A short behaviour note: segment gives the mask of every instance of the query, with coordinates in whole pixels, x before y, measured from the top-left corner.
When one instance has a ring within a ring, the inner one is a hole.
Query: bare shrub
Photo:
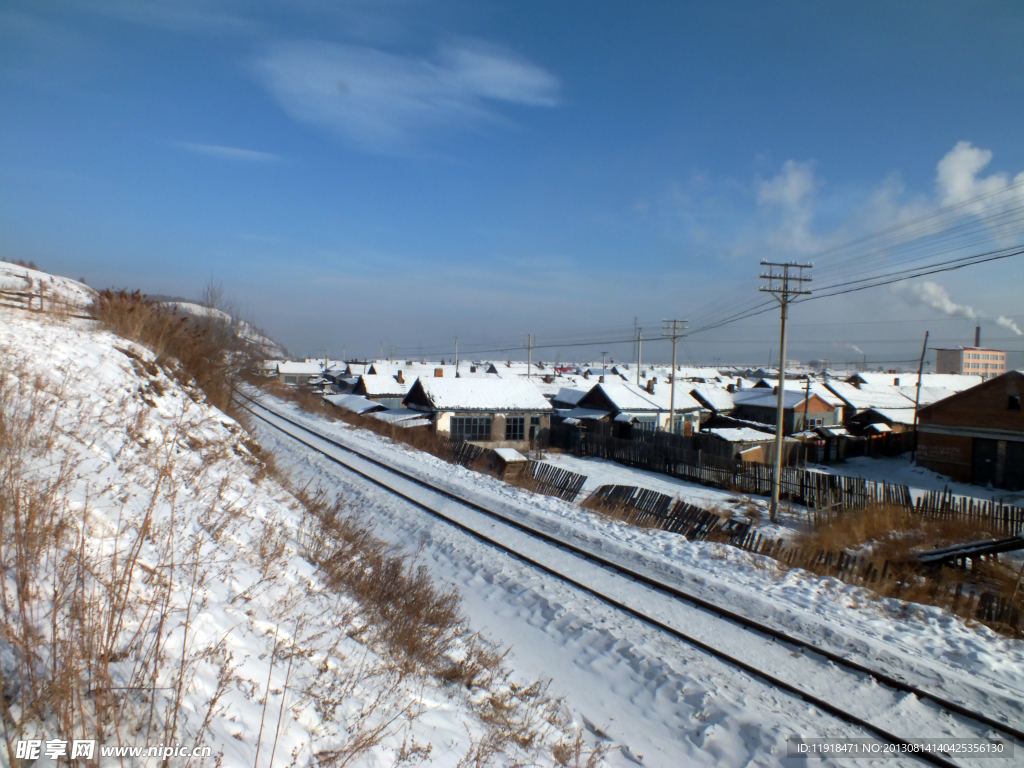
[[[115,334],[149,348],[157,357],[157,362],[188,387],[194,380],[212,404],[226,412],[234,410],[232,400],[237,382],[237,372],[241,365],[234,355],[233,345],[227,344],[225,336],[210,332],[195,320],[146,297],[138,291],[106,290],[100,292],[90,308],[91,315]]]

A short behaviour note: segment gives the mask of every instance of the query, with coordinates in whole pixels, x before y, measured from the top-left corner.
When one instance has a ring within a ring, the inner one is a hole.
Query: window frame
[[[521,441],[525,440],[526,430],[526,420],[525,416],[507,416],[505,420],[505,441]]]

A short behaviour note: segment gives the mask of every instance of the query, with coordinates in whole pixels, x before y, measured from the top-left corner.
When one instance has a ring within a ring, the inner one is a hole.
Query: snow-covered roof
[[[381,404],[361,396],[348,394],[340,394],[336,395],[324,395],[323,399],[331,404],[349,411],[359,414],[365,413],[369,411],[382,408]]]
[[[890,409],[882,408],[871,408],[870,411],[882,417],[891,423],[905,425],[913,425],[915,412],[913,408]]]
[[[863,385],[859,388],[849,383],[834,381],[829,381],[827,387],[850,406],[859,411],[871,408],[882,408],[897,409],[914,407],[913,400],[907,397],[899,388],[892,385]]]
[[[423,418],[422,412],[404,408],[388,409],[375,412],[371,414],[373,418],[386,422],[399,424],[410,420]]]
[[[920,406],[928,405],[951,396],[958,393],[954,390],[937,387],[927,386],[926,384],[921,386],[920,395]],[[916,386],[900,386],[899,391],[913,403],[917,395]]]
[[[886,424],[882,423],[874,423],[867,425],[866,428],[880,433],[891,432],[891,428]]]
[[[407,400],[421,391],[435,410],[446,411],[489,411],[493,412],[512,411],[545,412],[555,410],[531,381],[490,378],[460,378],[456,379],[434,378],[419,378],[407,396]]]
[[[611,412],[599,410],[578,407],[563,412],[565,419],[585,420],[583,419],[599,420],[609,416]]]
[[[695,397],[699,395],[699,399],[704,401],[709,407],[716,411],[730,411],[735,407],[733,393],[729,392],[725,387],[707,383],[697,384],[692,386],[690,391]]]
[[[553,399],[561,403],[576,404],[587,393],[588,389],[579,389],[561,386]]]
[[[749,406],[771,408],[777,407],[777,393],[768,388],[756,388],[758,389],[742,390],[733,393],[733,400],[737,406]],[[805,391],[801,389],[795,389],[784,388],[783,393],[783,408],[787,410],[802,405],[806,399]]]
[[[707,431],[711,434],[727,442],[766,442],[774,440],[774,435],[756,430],[751,428],[715,428]]]
[[[666,384],[661,386],[655,385],[655,393],[650,393],[646,389],[629,382],[615,381],[598,384],[591,391],[600,390],[617,411],[636,412],[665,411],[670,410],[671,388]],[[692,384],[688,382],[676,382],[675,407],[677,412],[701,409],[702,405],[689,394]]]
[[[497,455],[503,459],[506,463],[511,462],[516,462],[527,461],[527,457],[523,456],[520,452],[512,448],[495,448],[494,450]]]
[[[404,397],[412,386],[413,380],[408,379],[403,383],[398,381],[393,376],[385,375],[362,374],[356,384],[357,388],[368,397]]]
[[[312,376],[321,374],[323,370],[321,363],[297,362],[283,362],[278,365],[278,373],[284,375],[305,375]]]
[[[982,383],[981,375],[963,374],[953,374],[923,373],[921,377],[922,387],[931,387],[959,392]],[[885,373],[881,372],[858,372],[847,378],[846,382],[853,383],[859,380],[866,385],[894,385],[898,379],[898,386],[903,387],[911,386],[916,387],[918,377],[916,372]]]

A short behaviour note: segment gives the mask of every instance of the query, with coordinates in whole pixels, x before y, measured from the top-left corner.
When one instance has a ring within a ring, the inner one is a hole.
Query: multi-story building
[[[980,375],[985,381],[1001,375],[1006,372],[1006,352],[978,347],[958,347],[949,349],[937,349],[936,373],[963,374]]]

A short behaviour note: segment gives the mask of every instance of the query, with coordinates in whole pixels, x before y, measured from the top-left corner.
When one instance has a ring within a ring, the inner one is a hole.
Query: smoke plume
[[[926,281],[922,283],[912,284],[906,288],[905,292],[911,304],[919,304],[927,306],[954,317],[961,317],[974,320],[978,319],[978,313],[970,306],[957,304],[953,301],[944,287],[932,281]]]
[[[996,319],[996,323],[1001,326],[1005,327],[1012,331],[1019,336],[1024,335],[1024,333],[1013,320],[1005,316],[1000,316]]]

